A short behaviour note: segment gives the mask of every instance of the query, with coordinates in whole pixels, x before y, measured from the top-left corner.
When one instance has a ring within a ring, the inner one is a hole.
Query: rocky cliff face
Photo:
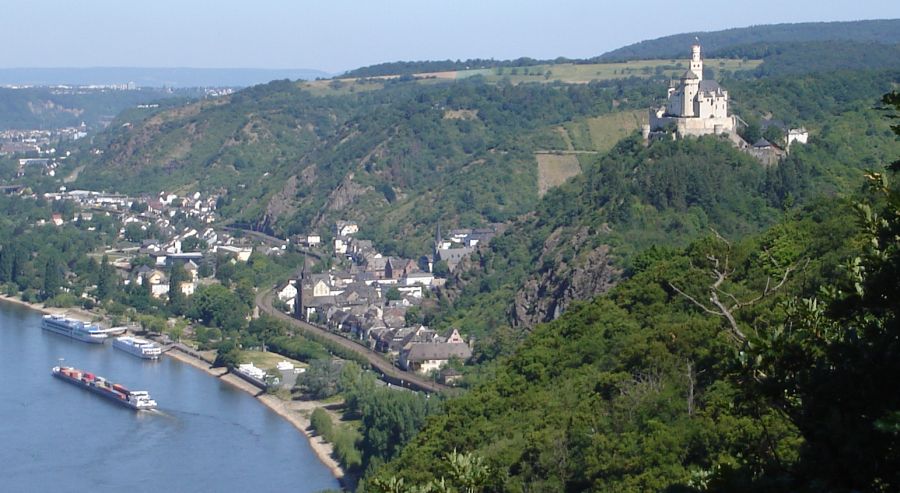
[[[589,299],[612,288],[621,276],[621,271],[612,265],[609,246],[603,245],[593,248],[588,247],[589,235],[587,229],[580,229],[568,238],[564,238],[564,230],[557,230],[546,240],[539,264],[550,266],[535,277],[529,279],[518,292],[510,312],[510,321],[515,326],[526,328],[558,318],[573,301]],[[577,255],[566,252],[579,252]]]

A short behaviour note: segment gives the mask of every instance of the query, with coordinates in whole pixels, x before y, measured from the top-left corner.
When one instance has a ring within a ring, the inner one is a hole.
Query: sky
[[[535,0],[155,0],[4,0],[0,7],[0,68],[39,67],[187,67],[210,68],[309,68],[334,73],[386,61],[484,58],[511,59],[525,56],[540,59],[560,57],[587,58],[637,41],[690,31],[706,31],[771,23],[900,18],[900,0],[756,0],[752,2],[684,2],[681,10],[677,1]],[[709,13],[697,7],[710,5]]]

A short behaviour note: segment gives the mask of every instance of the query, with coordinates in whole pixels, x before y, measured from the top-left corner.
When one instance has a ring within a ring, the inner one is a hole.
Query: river
[[[313,492],[340,487],[327,468],[318,461],[302,434],[251,396],[202,371],[166,357],[157,362],[145,361],[111,347],[110,343],[94,346],[42,330],[40,313],[0,301],[0,490],[14,492],[43,491],[65,492],[100,491],[241,492]],[[61,357],[66,365],[86,370],[136,390],[147,390],[159,404],[158,411],[136,412],[49,375]]]

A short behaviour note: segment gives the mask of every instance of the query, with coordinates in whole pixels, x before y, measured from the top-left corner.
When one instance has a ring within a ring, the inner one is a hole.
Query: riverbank
[[[340,465],[333,457],[333,446],[310,430],[310,414],[315,408],[325,406],[319,401],[285,401],[275,396],[262,392],[259,388],[221,368],[211,368],[208,362],[174,348],[164,353],[169,357],[190,365],[222,380],[238,389],[253,395],[257,400],[291,424],[307,438],[311,448],[316,456],[330,471],[335,478],[343,484],[344,472]]]
[[[332,445],[310,431],[310,423],[309,416],[314,408],[323,406],[323,404],[315,401],[284,401],[272,395],[260,394],[260,389],[234,375],[230,374],[223,368],[212,368],[208,362],[174,348],[164,354],[180,362],[194,367],[256,397],[257,400],[291,424],[306,437],[311,448],[321,463],[325,465],[336,479],[343,484],[344,471],[332,456],[333,450]],[[30,309],[43,314],[62,314],[85,321],[90,321],[100,315],[79,308],[62,308],[46,307],[42,304],[26,302],[18,298],[0,294],[0,301]]]
[[[12,304],[25,307],[39,312],[43,314],[51,314],[60,315],[64,314],[70,317],[86,322],[90,322],[99,315],[80,308],[67,308],[47,307],[40,303],[32,303],[24,301],[17,297],[9,296],[5,294],[0,294],[0,300]]]

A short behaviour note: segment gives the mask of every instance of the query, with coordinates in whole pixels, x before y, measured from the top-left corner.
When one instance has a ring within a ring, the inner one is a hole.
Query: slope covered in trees
[[[453,450],[484,459],[488,472],[474,491],[890,491],[897,486],[897,381],[884,376],[897,373],[896,305],[885,298],[896,289],[896,249],[897,197],[893,191],[887,210],[873,204],[862,222],[845,201],[832,201],[802,209],[765,233],[732,243],[713,235],[681,251],[670,251],[643,265],[635,275],[603,297],[577,305],[555,322],[538,326],[514,354],[493,365],[490,378],[460,398],[445,403],[445,412],[433,418],[399,457],[369,481],[378,486],[401,477],[406,485],[426,485],[438,478],[454,476],[441,456]]]
[[[517,220],[474,259],[469,269],[450,282],[446,292],[451,309],[438,312],[436,323],[465,327],[481,336],[485,359],[503,351],[493,333],[503,326],[526,326],[556,318],[572,300],[587,299],[608,289],[622,276],[646,260],[648,253],[638,254],[651,247],[681,246],[714,228],[727,235],[738,236],[758,231],[774,223],[784,211],[826,195],[842,194],[857,188],[865,169],[881,169],[900,152],[900,147],[877,109],[878,95],[889,89],[894,73],[857,72],[731,82],[737,112],[753,123],[765,116],[812,129],[813,137],[807,146],[794,146],[791,155],[777,166],[766,168],[725,142],[712,138],[674,142],[657,142],[645,148],[636,137],[625,141],[598,160],[582,159],[583,175],[549,194],[538,204],[535,214]]]
[[[764,43],[827,41],[847,41],[892,44],[900,43],[900,19],[890,20],[870,20],[843,22],[823,22],[763,25],[729,29],[720,31],[683,33],[640,42],[610,51],[598,57],[598,61],[617,61],[637,59],[664,58],[680,58],[684,46],[694,43],[699,37],[707,54],[714,54],[737,46]]]
[[[551,127],[577,115],[598,115],[619,107],[646,107],[662,88],[648,81],[629,80],[585,85],[489,85],[477,81],[424,85],[408,82],[393,82],[382,89],[338,96],[316,96],[285,80],[241,91],[228,99],[201,102],[132,121],[127,115],[97,141],[106,150],[101,156],[81,156],[89,165],[79,177],[78,185],[91,188],[114,188],[133,193],[154,192],[165,189],[210,191],[221,195],[220,210],[226,217],[257,229],[285,234],[328,228],[334,218],[359,220],[364,230],[385,252],[418,255],[428,252],[427,241],[436,224],[469,226],[504,221],[533,209],[538,197],[535,149],[563,149],[561,137]]]
[[[866,173],[868,188],[793,210],[785,219],[763,233],[729,241],[716,231],[682,250],[653,248],[633,267],[633,276],[603,296],[575,305],[558,320],[538,326],[512,354],[493,361],[488,378],[462,397],[448,401],[398,458],[366,479],[373,491],[536,491],[653,491],[888,492],[900,488],[900,382],[891,377],[900,371],[900,331],[896,298],[900,257],[896,238],[900,229],[900,190],[884,173]],[[461,454],[473,465],[464,475],[445,456]],[[900,93],[883,97],[895,119],[900,108]],[[895,177],[900,160],[889,166]],[[900,136],[900,124],[891,127]]]

